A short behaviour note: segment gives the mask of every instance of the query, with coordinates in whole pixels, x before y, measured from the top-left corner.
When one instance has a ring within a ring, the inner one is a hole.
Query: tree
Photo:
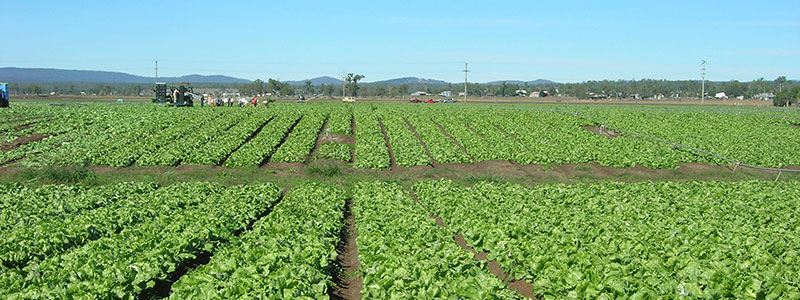
[[[779,92],[783,91],[784,84],[785,84],[787,80],[785,76],[780,76],[776,78],[775,83],[776,87],[777,87]]]
[[[37,95],[41,94],[42,90],[38,85],[37,85],[34,84],[30,86],[29,89],[31,93],[32,94]]]
[[[785,106],[789,106],[797,103],[800,98],[800,86],[796,86],[790,90],[783,90],[777,94],[773,101],[773,105],[778,107]]]
[[[305,85],[305,89],[308,94],[312,94],[313,96],[314,91],[313,89],[312,82],[308,80],[307,79],[304,83]]]
[[[353,73],[349,73],[346,77],[347,89],[353,97],[357,97],[359,88],[358,84],[359,83],[357,82],[366,77],[363,75],[356,75]]]

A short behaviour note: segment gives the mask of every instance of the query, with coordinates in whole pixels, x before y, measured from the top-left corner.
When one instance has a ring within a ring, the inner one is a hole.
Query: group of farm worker
[[[235,102],[237,103],[236,105],[240,107],[248,106],[252,105],[254,107],[258,106],[259,102],[257,97],[253,97],[251,101],[249,101],[245,98],[239,98],[237,101],[231,98],[215,99],[209,96],[202,96],[201,99],[201,107],[203,104],[207,104],[212,107],[223,106],[233,107]],[[266,100],[262,102],[264,106],[268,106],[270,99]]]

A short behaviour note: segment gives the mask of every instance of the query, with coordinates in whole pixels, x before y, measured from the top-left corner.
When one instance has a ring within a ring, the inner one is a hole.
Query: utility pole
[[[157,84],[158,81],[158,61],[156,58],[155,63],[155,80]]]
[[[702,76],[701,95],[701,104],[704,104],[704,95],[705,95],[704,91],[705,73],[706,69],[705,64],[706,66],[706,61],[704,60],[702,60],[701,64]]]
[[[465,69],[463,70],[465,74],[464,91],[464,101],[466,104],[467,100],[467,81],[468,83],[467,75],[469,71],[468,68],[468,64],[469,63],[465,62]]]

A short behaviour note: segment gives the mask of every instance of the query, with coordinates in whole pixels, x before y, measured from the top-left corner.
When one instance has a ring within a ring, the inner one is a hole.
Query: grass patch
[[[60,183],[69,184],[94,180],[93,179],[97,176],[85,165],[59,166],[48,165],[38,168],[33,168],[25,169],[21,174],[22,177],[28,180],[37,180],[48,183]]]
[[[583,165],[577,165],[573,167],[576,170],[580,171],[589,172],[593,170],[591,167]]]
[[[469,185],[473,185],[480,182],[486,182],[498,184],[506,183],[507,181],[503,178],[495,175],[489,174],[482,174],[478,175],[470,175],[464,178],[464,179]]]
[[[328,165],[316,165],[310,166],[306,168],[306,172],[308,175],[317,176],[334,177],[340,175],[342,172],[341,166],[330,164]]]

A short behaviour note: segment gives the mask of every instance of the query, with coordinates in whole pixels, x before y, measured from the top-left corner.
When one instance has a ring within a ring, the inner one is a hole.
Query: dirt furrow
[[[430,120],[440,129],[442,133],[453,141],[463,152],[469,156],[471,161],[475,162],[475,160],[473,156],[467,151],[463,145],[459,143],[456,139],[447,132],[444,127],[432,119]]]
[[[335,285],[328,289],[328,293],[331,299],[343,299],[350,300],[363,298],[360,293],[363,288],[363,279],[358,271],[361,266],[358,257],[358,249],[356,239],[359,235],[355,225],[355,218],[351,212],[353,199],[348,199],[345,206],[344,215],[345,224],[340,233],[340,240],[336,247],[337,257],[332,275]]]
[[[408,120],[404,118],[404,121],[423,147],[426,153],[430,159],[432,164],[433,165],[437,165],[438,163],[432,156],[430,151],[426,144],[420,136],[416,129]]]
[[[390,168],[392,169],[396,169],[397,167],[395,158],[393,150],[391,147],[388,137],[387,132],[385,128],[381,118],[377,118],[382,133],[385,141],[386,146],[388,150],[390,158]]]
[[[452,232],[454,240],[463,250],[472,251],[474,260],[481,260],[486,261],[489,272],[508,284],[508,288],[523,297],[529,299],[542,299],[534,294],[532,284],[524,280],[515,280],[506,272],[502,268],[496,260],[489,260],[487,251],[479,253],[474,250],[474,248],[470,247],[462,235],[452,231],[443,220],[441,217],[430,212],[429,213],[429,217],[435,220],[437,225]],[[427,211],[428,211],[427,207],[419,200],[413,191],[409,191],[409,195],[420,205]]]

